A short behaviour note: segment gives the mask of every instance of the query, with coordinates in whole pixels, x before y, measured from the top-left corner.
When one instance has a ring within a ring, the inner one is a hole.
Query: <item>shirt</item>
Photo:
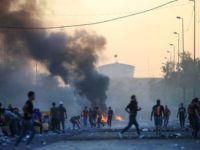
[[[153,106],[153,109],[154,117],[162,117],[164,112],[164,107],[161,105],[157,105]]]
[[[186,113],[186,109],[184,107],[180,107],[179,110],[179,117],[185,117]]]
[[[34,108],[33,104],[29,99],[25,104],[23,109],[24,113],[23,119],[24,118],[26,120],[30,120],[32,118],[33,108]]]
[[[66,111],[65,107],[61,106],[59,106],[58,109],[59,118],[61,119],[65,119],[65,115]]]
[[[130,115],[132,115],[136,117],[137,115],[138,110],[138,106],[135,104],[131,104],[131,103],[125,108],[128,108],[130,112]]]

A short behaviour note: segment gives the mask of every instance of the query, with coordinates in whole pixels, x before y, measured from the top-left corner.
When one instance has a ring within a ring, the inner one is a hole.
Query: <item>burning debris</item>
[[[41,65],[48,74],[42,78],[38,75],[41,80],[47,80],[47,82],[42,81],[38,84],[44,84],[42,88],[44,90],[49,89],[52,87],[59,87],[59,82],[54,78],[59,77],[65,85],[69,84],[77,90],[78,94],[88,99],[92,106],[99,106],[102,110],[106,110],[105,100],[107,99],[106,92],[109,82],[108,77],[99,74],[96,69],[96,64],[98,60],[98,54],[101,53],[105,46],[106,42],[105,38],[94,33],[90,33],[84,30],[75,31],[72,35],[64,32],[48,32],[45,30],[0,30],[0,38],[2,42],[0,44],[0,52],[1,54],[5,53],[6,61],[5,63],[1,63],[0,71],[1,77],[0,81],[1,85],[1,97],[5,97],[4,93],[12,93],[13,97],[10,98],[14,100],[17,98],[21,99],[21,97],[16,97],[14,93],[20,90],[25,91],[31,88],[38,88],[33,83],[34,74],[32,70],[33,66],[30,62],[36,62],[41,64]],[[38,7],[38,3],[36,0],[26,1],[22,4],[19,0],[2,0],[0,7],[0,26],[10,26],[14,25],[18,27],[42,26],[42,18],[41,16],[42,8]],[[14,81],[21,77],[22,76],[21,82],[17,82],[16,87],[12,87]],[[51,91],[48,92],[49,98],[53,96]],[[51,87],[45,83],[53,82],[52,83]],[[11,65],[13,69],[8,69]],[[26,79],[28,81],[23,81],[22,79]],[[14,73],[15,78],[12,77]],[[5,91],[9,89],[9,92]]]
[[[124,121],[124,118],[122,116],[118,115],[116,115],[115,118],[116,121]]]

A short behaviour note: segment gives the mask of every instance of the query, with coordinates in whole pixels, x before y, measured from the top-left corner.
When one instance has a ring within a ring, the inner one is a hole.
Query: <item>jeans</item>
[[[65,130],[65,119],[63,118],[59,120],[59,131],[60,129],[60,124],[62,127],[62,131],[64,134]]]
[[[170,117],[166,116],[164,118],[164,127],[167,128],[169,120],[169,118]]]
[[[17,140],[15,144],[15,146],[18,146],[22,139],[29,133],[30,133],[30,137],[27,141],[27,144],[31,144],[30,143],[34,137],[35,133],[34,124],[33,126],[33,121],[31,120],[23,120],[22,125],[22,129],[21,134]]]
[[[107,123],[110,128],[112,125],[112,116],[108,116],[108,118]]]
[[[84,127],[87,128],[87,124],[88,118],[89,117],[85,116],[83,118]]]
[[[120,132],[123,133],[129,129],[129,127],[130,129],[132,125],[135,125],[137,133],[138,133],[139,136],[140,134],[140,132],[138,123],[136,119],[136,116],[134,115],[130,115],[129,117],[129,121],[128,126],[124,128],[125,129]]]
[[[56,118],[52,118],[51,123],[52,131],[58,131],[59,129],[59,120]]]
[[[183,128],[184,128],[185,122],[185,117],[183,116],[184,117],[180,116],[179,115],[180,127]]]
[[[14,119],[10,122],[9,126],[11,133],[11,135],[12,137],[16,135],[17,134],[19,134],[19,126],[18,128],[19,119]]]

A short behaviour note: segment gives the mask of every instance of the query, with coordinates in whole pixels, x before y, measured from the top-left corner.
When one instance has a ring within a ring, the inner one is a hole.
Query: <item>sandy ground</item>
[[[33,150],[132,150],[136,149],[145,150],[176,150],[180,149],[191,150],[200,150],[200,142],[195,140],[154,140],[156,139],[150,140],[145,139],[139,140],[117,140],[89,141],[68,141],[55,143],[41,148],[37,148]]]

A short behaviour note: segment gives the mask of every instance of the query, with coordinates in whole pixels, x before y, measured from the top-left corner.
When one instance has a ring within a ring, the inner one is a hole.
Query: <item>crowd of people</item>
[[[64,106],[62,101],[60,101],[58,107],[55,102],[53,102],[49,112],[49,115],[45,117],[39,109],[34,108],[33,102],[35,99],[35,94],[32,90],[27,93],[28,99],[25,103],[23,107],[23,113],[20,113],[20,109],[11,105],[6,108],[0,103],[0,125],[2,129],[3,134],[8,136],[17,138],[14,149],[17,149],[18,145],[20,144],[22,139],[28,134],[30,134],[30,138],[26,141],[28,146],[34,137],[35,133],[35,127],[39,127],[39,133],[42,134],[44,130],[43,125],[46,118],[49,125],[48,129],[54,132],[63,133],[65,132],[65,122],[68,117],[66,108]],[[100,128],[106,125],[109,127],[112,127],[112,123],[114,112],[110,106],[106,113],[101,111],[99,107],[87,108],[89,107],[84,107],[80,114],[73,116],[69,119],[71,126],[73,130],[83,128],[87,129],[92,128]],[[198,98],[194,98],[187,108],[181,103],[178,109],[177,117],[179,120],[181,129],[184,129],[185,125],[186,118],[188,117],[189,122],[192,129],[192,136],[197,139],[200,126],[200,101]],[[154,104],[150,117],[151,122],[154,117],[154,120],[156,135],[161,135],[162,129],[167,128],[171,112],[167,105],[165,107],[161,105],[161,101],[158,99],[155,106]],[[120,138],[122,138],[124,133],[134,125],[139,137],[142,138],[141,132],[139,126],[137,119],[137,113],[143,109],[138,106],[137,97],[133,95],[130,102],[125,110],[129,115],[129,122],[127,126],[119,134]]]
[[[188,114],[188,118],[192,132],[192,137],[197,138],[198,138],[198,133],[200,129],[200,101],[198,98],[194,98],[189,105],[187,109],[187,111],[182,102],[179,107],[178,110],[177,116],[179,119],[181,129],[183,129],[185,126],[185,121]],[[171,112],[167,105],[164,107],[165,106],[161,105],[161,101],[158,99],[156,103],[157,104],[153,106],[150,118],[151,122],[152,121],[154,117],[154,120],[156,135],[161,136],[162,130],[163,128],[167,128],[169,120],[169,118],[171,114]],[[137,121],[137,112],[142,110],[139,106],[138,108],[138,103],[135,95],[132,96],[131,97],[131,101],[127,107],[126,106],[125,110],[129,115],[129,122],[127,126],[119,133],[120,138],[124,137],[123,136],[123,133],[130,129],[132,125],[135,125],[136,130],[140,139],[142,137],[139,129],[139,125]]]

